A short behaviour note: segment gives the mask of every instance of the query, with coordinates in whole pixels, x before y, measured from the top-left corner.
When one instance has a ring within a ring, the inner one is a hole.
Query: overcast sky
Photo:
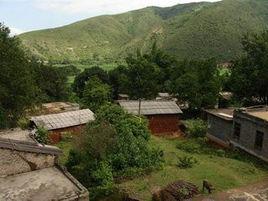
[[[156,6],[167,7],[182,3],[199,2],[202,0],[0,0],[0,22],[4,22],[5,25],[9,26],[13,34],[17,34],[28,31],[60,26],[91,17],[106,14],[115,14],[150,6]],[[219,0],[205,0],[207,1],[214,2]]]

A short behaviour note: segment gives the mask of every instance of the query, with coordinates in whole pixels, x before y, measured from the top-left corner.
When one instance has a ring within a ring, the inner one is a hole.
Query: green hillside
[[[251,32],[257,32],[268,27],[268,0],[225,0],[215,3],[198,3],[182,4],[167,8],[150,7],[117,15],[113,15],[96,17],[77,22],[69,25],[57,28],[37,31],[26,33],[19,36],[27,47],[35,54],[46,60],[49,60],[57,62],[68,61],[80,63],[90,63],[97,60],[101,63],[111,63],[122,60],[128,52],[132,52],[139,48],[146,50],[152,43],[153,39],[157,38],[159,46],[174,55],[179,59],[186,58],[209,58],[214,57],[220,61],[226,61],[232,59],[241,53],[241,47],[240,42],[242,35]]]

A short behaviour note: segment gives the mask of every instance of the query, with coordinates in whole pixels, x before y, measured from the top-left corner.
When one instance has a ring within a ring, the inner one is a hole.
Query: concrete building
[[[243,150],[248,152],[253,155],[262,159],[268,162],[268,107],[263,106],[259,107],[253,107],[242,109],[238,109],[234,111],[233,132],[230,138],[230,143],[236,147],[238,147]]]
[[[223,146],[232,146],[237,147],[259,158],[268,162],[268,106],[256,106],[252,107],[239,109],[228,108],[230,109],[222,109],[206,110],[207,116],[208,127],[208,131],[207,135],[209,139]]]
[[[233,113],[234,109],[230,108],[226,109],[218,109],[206,110],[206,117],[208,125],[207,137],[212,141],[213,141],[222,146],[227,147],[229,146],[229,139],[231,135],[233,128]]]
[[[149,122],[149,128],[153,134],[163,135],[168,134],[166,135],[172,134],[176,132],[180,132],[179,125],[180,127],[180,116],[178,115],[182,114],[182,112],[178,105],[173,101],[141,101],[141,105],[140,114],[143,115],[148,118]],[[119,105],[126,110],[126,111],[135,115],[138,115],[139,111],[139,101],[135,101],[131,100],[132,101],[118,101]]]
[[[52,143],[56,143],[60,141],[61,139],[61,134],[64,133],[68,132],[75,133],[80,133],[84,126],[90,121],[94,121],[95,117],[94,118],[94,114],[91,110],[87,109],[82,109],[84,110],[79,110],[64,112],[56,114],[51,114],[45,115],[35,116],[30,119],[32,126],[37,127],[42,127],[49,131],[49,136]]]
[[[3,201],[68,201],[88,201],[88,191],[69,173],[63,168],[58,165],[58,157],[61,152],[61,150],[54,146],[40,145],[31,138],[27,132],[16,129],[11,131],[5,131],[0,133],[0,200]]]

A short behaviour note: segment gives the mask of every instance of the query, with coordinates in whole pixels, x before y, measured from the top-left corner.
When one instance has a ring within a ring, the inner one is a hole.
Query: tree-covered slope
[[[124,57],[128,52],[132,52],[139,48],[145,50],[152,44],[152,40],[157,38],[159,45],[179,59],[186,58],[207,58],[214,57],[221,61],[229,60],[241,54],[240,40],[243,35],[249,32],[258,32],[268,27],[268,0],[224,0],[216,3],[200,3],[182,4],[168,8],[150,7],[117,15],[102,16],[88,19],[65,26],[57,28],[31,32],[19,35],[23,42],[33,53],[47,60],[61,61],[65,60],[74,61],[81,61],[100,60],[107,63],[113,61],[119,60]]]

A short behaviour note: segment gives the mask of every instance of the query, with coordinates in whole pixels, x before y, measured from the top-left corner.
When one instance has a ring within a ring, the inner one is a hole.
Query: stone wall
[[[241,112],[235,112],[234,117],[234,122],[241,124],[240,135],[239,141],[231,136],[232,141],[241,148],[248,152],[268,161],[268,123],[265,121]],[[262,150],[259,150],[255,149],[255,140],[257,130],[264,133],[263,145]]]
[[[14,150],[6,149],[0,149],[0,177],[5,176],[28,172],[35,170],[54,166],[55,161],[56,157],[54,155],[42,154],[38,153],[20,152]]]

